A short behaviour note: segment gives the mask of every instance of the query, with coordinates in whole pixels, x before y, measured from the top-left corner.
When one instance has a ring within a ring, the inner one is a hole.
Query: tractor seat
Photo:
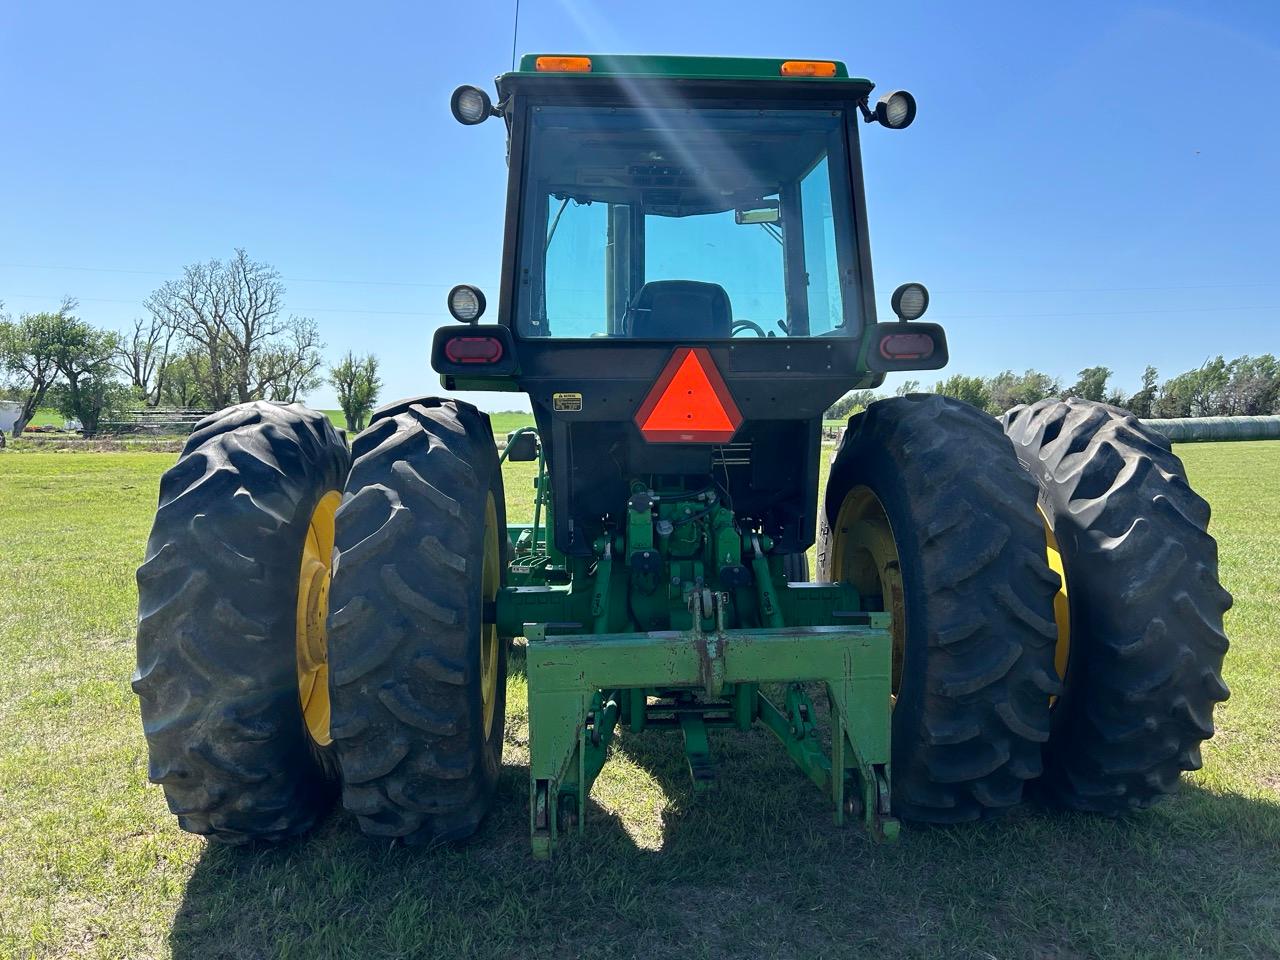
[[[687,280],[648,281],[640,288],[629,310],[631,337],[670,340],[726,339],[731,335],[732,309],[727,292],[719,284]]]

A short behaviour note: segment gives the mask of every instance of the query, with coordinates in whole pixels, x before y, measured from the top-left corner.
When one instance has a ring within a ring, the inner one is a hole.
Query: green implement
[[[787,628],[776,630],[695,630],[565,636],[546,635],[541,625],[530,625],[527,657],[530,736],[530,825],[535,856],[549,856],[559,836],[569,828],[582,830],[588,793],[601,768],[626,703],[631,724],[680,728],[695,786],[714,779],[707,728],[738,725],[739,713],[758,720],[774,733],[804,774],[829,796],[837,826],[848,817],[860,818],[875,837],[889,840],[897,835],[897,821],[890,816],[889,732],[891,640],[884,615],[869,615],[865,625]],[[830,705],[831,747],[823,748],[815,710],[805,691],[806,681],[824,684]],[[787,701],[780,709],[756,687],[758,683],[785,684]]]

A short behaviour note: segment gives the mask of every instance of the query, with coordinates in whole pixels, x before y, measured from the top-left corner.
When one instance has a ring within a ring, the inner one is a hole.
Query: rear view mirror
[[[740,224],[777,224],[781,222],[780,210],[776,201],[766,201],[760,205],[747,208],[739,208],[735,210],[735,223]]]

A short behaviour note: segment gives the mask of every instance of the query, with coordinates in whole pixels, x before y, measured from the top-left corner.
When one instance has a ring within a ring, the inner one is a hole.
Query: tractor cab
[[[517,267],[522,282],[515,291],[512,319],[520,337],[577,340],[604,337],[670,342],[856,336],[863,324],[863,294],[842,113],[838,110],[741,106],[657,107],[577,104],[539,107],[529,115]]]
[[[818,450],[824,409],[850,389],[879,385],[887,369],[933,369],[946,363],[945,337],[933,324],[876,323],[857,127],[866,117],[896,128],[909,125],[916,109],[909,94],[897,91],[869,108],[870,81],[851,77],[838,62],[667,57],[531,55],[497,81],[498,105],[477,87],[460,87],[453,97],[453,113],[466,124],[501,115],[507,124],[510,171],[501,289],[495,317],[479,324],[484,294],[464,285],[451,294],[451,312],[467,323],[437,332],[432,363],[450,389],[516,389],[529,393],[554,484],[554,546],[567,555],[590,556],[596,538],[624,521],[616,514],[635,478],[660,475],[676,485],[718,484],[740,517],[749,517],[786,553],[802,551],[814,541]],[[917,321],[926,300],[920,285],[910,285],[918,311],[903,319]]]

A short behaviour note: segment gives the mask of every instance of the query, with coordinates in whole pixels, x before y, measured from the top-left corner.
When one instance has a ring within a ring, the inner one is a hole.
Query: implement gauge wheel
[[[892,796],[895,814],[907,820],[942,823],[973,820],[1005,812],[1020,800],[1025,782],[1041,774],[1041,746],[1049,733],[1049,698],[1060,690],[1053,663],[1056,634],[1052,605],[1060,581],[1046,563],[1044,531],[1036,506],[1036,491],[995,420],[967,404],[940,396],[915,395],[877,402],[851,419],[832,464],[819,533],[818,566],[820,581],[853,583],[863,596],[864,608],[893,614]]]
[[[1058,612],[1060,665],[1065,672],[1064,691],[1053,705],[1043,780],[1038,785],[1047,798],[1072,808],[1114,815],[1146,807],[1175,788],[1181,772],[1201,767],[1200,743],[1213,734],[1213,706],[1229,696],[1220,672],[1228,643],[1222,617],[1231,604],[1230,594],[1219,584],[1216,542],[1207,532],[1210,508],[1188,485],[1183,465],[1164,437],[1142,426],[1130,413],[1107,405],[1073,398],[1014,408],[1003,420],[1023,464],[1040,485],[1040,506],[1065,571],[1065,596]]]
[[[505,704],[507,645],[498,638],[491,611],[505,573],[507,540],[503,489],[496,448],[487,415],[460,401],[426,398],[386,407],[353,443],[353,466],[338,514],[337,553],[330,604],[329,639],[332,663],[333,735],[343,778],[343,803],[369,835],[402,837],[409,842],[461,839],[474,831],[490,807],[500,774]]]
[[[347,447],[324,415],[300,406],[255,402],[229,408],[198,423],[177,463],[161,479],[159,509],[137,578],[139,591],[138,668],[134,678],[150,755],[149,779],[163,785],[169,806],[184,829],[227,842],[279,839],[306,830],[336,794],[330,746],[324,629],[335,516],[349,463]]]

